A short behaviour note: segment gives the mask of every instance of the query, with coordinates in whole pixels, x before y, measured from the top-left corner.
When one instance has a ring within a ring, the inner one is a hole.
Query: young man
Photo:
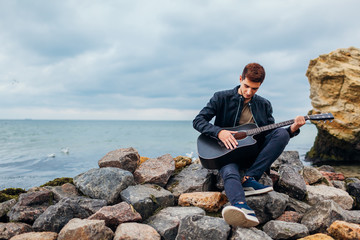
[[[255,94],[257,92],[265,78],[265,73],[264,69],[260,64],[254,63],[246,65],[240,78],[240,86],[235,87],[234,89],[216,92],[204,108],[199,113],[193,121],[194,128],[200,132],[216,137],[222,141],[226,148],[233,149],[239,144],[233,135],[235,132],[222,129],[228,127],[232,127],[249,123],[255,123],[259,127],[275,123],[272,113],[272,107],[270,102],[266,99]],[[291,126],[287,128],[278,128],[261,135],[257,138],[259,150],[256,160],[252,162],[248,162],[244,159],[239,159],[232,163],[225,165],[220,169],[220,173],[224,181],[224,188],[231,205],[224,208],[222,212],[223,217],[227,223],[234,226],[249,227],[256,226],[259,222],[254,212],[246,203],[245,196],[249,196],[266,193],[274,189],[270,186],[265,186],[257,182],[265,171],[269,170],[272,163],[280,156],[291,137],[295,136],[300,132],[299,128],[306,123],[303,116],[297,116]],[[240,176],[239,169],[246,170],[244,177]],[[210,120],[215,117],[214,124],[210,124]]]

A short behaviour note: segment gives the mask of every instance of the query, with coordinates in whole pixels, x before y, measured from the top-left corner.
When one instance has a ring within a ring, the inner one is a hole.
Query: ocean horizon
[[[187,156],[197,159],[196,141],[199,134],[192,126],[192,121],[184,120],[177,121],[171,120],[91,120],[26,120],[0,120],[0,190],[12,187],[28,189],[32,187],[39,186],[58,177],[74,177],[93,168],[98,168],[98,161],[109,152],[121,148],[133,147],[139,152],[140,156],[154,158],[170,153],[173,157],[180,156]],[[305,161],[305,155],[311,148],[317,133],[315,125],[308,123],[302,127],[299,135],[291,139],[285,150],[298,151],[301,159],[305,165],[310,165]]]

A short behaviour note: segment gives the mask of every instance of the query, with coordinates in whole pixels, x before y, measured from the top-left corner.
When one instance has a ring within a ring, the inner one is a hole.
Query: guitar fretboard
[[[260,134],[262,132],[278,128],[290,125],[294,123],[294,119],[293,119],[291,120],[290,120],[278,123],[267,125],[265,126],[252,129],[246,131],[247,136],[252,135]],[[311,118],[308,116],[304,116],[305,120],[309,120]]]

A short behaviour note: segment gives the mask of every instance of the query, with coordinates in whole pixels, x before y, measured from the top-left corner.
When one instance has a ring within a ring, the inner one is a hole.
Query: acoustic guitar
[[[202,166],[208,169],[219,169],[223,166],[230,163],[242,161],[254,161],[258,154],[258,149],[256,136],[263,132],[290,125],[294,123],[294,119],[259,127],[255,124],[246,124],[230,128],[222,128],[231,131],[237,131],[234,136],[238,143],[237,147],[233,149],[227,149],[223,143],[218,138],[203,134],[200,135],[197,140],[197,145],[198,155],[201,162]],[[310,115],[305,116],[305,120],[317,121],[324,120],[331,120],[335,117],[330,113]]]

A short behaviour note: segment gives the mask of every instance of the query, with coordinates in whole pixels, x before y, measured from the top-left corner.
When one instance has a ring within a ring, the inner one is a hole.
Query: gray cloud
[[[258,93],[272,100],[277,116],[284,118],[291,117],[295,114],[305,114],[311,107],[309,99],[309,86],[305,75],[309,60],[339,48],[354,46],[359,43],[358,12],[360,3],[354,0],[336,1],[255,1],[249,2],[231,1],[223,2],[214,0],[205,2],[179,1],[56,1],[37,0],[29,2],[0,0],[0,93],[2,100],[0,104],[0,118],[46,118],[46,109],[55,109],[59,114],[55,117],[76,118],[84,110],[88,118],[97,118],[100,111],[111,111],[112,117],[121,116],[124,111],[138,119],[146,109],[158,109],[157,118],[167,118],[163,109],[173,110],[178,117],[183,110],[185,119],[191,119],[206,103],[215,91],[234,87],[245,63],[258,61],[267,69],[267,78]],[[146,111],[146,117],[152,118],[151,111]],[[25,108],[33,110],[26,113]],[[49,118],[55,115],[49,112]]]

